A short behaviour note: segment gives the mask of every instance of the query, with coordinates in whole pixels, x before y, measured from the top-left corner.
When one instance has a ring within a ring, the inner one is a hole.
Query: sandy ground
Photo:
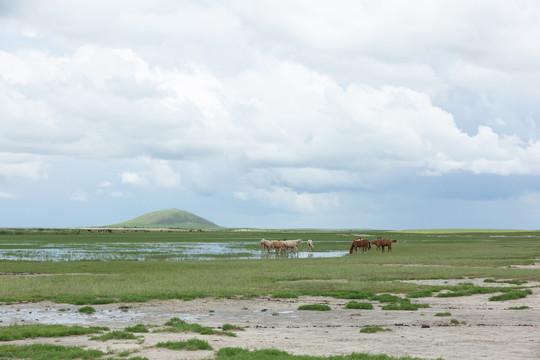
[[[380,303],[374,303],[375,310],[349,310],[344,308],[348,300],[320,297],[303,297],[296,299],[283,299],[261,298],[247,300],[235,299],[198,299],[191,301],[176,300],[129,304],[112,304],[93,306],[97,311],[92,315],[84,315],[77,312],[78,306],[45,302],[7,305],[0,306],[0,325],[44,323],[91,326],[106,326],[113,330],[122,330],[126,327],[138,324],[161,326],[173,317],[219,330],[224,323],[244,327],[246,331],[237,331],[237,337],[221,335],[203,335],[192,333],[156,333],[140,334],[145,340],[111,340],[106,342],[89,340],[90,336],[75,336],[59,338],[42,338],[0,343],[5,344],[49,343],[61,345],[83,346],[104,351],[134,351],[132,355],[162,360],[173,359],[212,359],[214,351],[177,351],[154,347],[158,342],[187,340],[193,338],[205,340],[216,350],[225,347],[240,347],[250,349],[274,348],[297,354],[326,356],[349,354],[355,352],[419,357],[428,359],[441,358],[449,360],[480,359],[540,359],[540,288],[537,283],[528,283],[534,293],[523,299],[501,302],[488,301],[489,295],[449,298],[421,298],[412,301],[429,304],[430,308],[413,311],[383,311]],[[332,311],[298,311],[297,307],[304,304],[328,304]],[[360,329],[367,326],[378,326],[393,330],[372,334],[360,333]],[[525,310],[507,310],[510,306],[530,306]],[[434,314],[449,311],[451,316],[442,318]],[[491,286],[477,278],[474,283]],[[457,319],[461,324],[452,325],[450,319]],[[429,280],[422,283],[436,283],[440,280]]]

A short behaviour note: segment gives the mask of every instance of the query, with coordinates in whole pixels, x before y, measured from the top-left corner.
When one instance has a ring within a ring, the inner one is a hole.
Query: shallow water
[[[51,244],[36,244],[30,249],[28,245],[19,247],[15,244],[3,244],[9,246],[8,250],[0,248],[0,260],[19,261],[67,261],[100,260],[104,261],[113,260],[136,260],[140,261],[155,260],[165,260],[169,261],[192,260],[246,259],[285,258],[289,257],[302,258],[317,258],[340,257],[346,255],[349,251],[341,250],[320,252],[316,251],[308,252],[303,249],[297,254],[288,254],[282,255],[264,252],[260,249],[254,249],[252,245],[244,242],[208,243],[148,242],[150,243],[125,243]]]

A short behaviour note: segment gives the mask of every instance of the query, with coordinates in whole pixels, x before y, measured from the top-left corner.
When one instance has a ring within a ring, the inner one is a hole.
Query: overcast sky
[[[56,227],[104,225],[125,221],[152,211],[173,208],[187,210],[225,227],[296,228],[366,228],[389,229],[440,228],[540,229],[540,1],[288,1],[101,1],[42,1],[0,0],[0,227]]]

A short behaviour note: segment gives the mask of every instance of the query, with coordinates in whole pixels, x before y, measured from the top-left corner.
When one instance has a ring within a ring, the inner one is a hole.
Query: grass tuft
[[[137,325],[125,328],[124,331],[134,333],[147,333],[149,332],[148,327],[142,324],[137,324]]]
[[[369,327],[365,327],[360,330],[361,333],[371,333],[382,332],[391,331],[391,329],[379,327],[380,326],[367,326]]]
[[[328,311],[332,309],[327,305],[323,304],[312,304],[310,305],[302,305],[298,307],[298,310],[303,310],[322,311]]]
[[[98,359],[105,355],[104,353],[98,350],[87,350],[80,347],[65,346],[48,344],[34,344],[30,345],[0,345],[0,359],[20,359],[39,360],[56,359],[60,360],[75,359]]]
[[[524,298],[528,295],[532,294],[532,292],[529,288],[525,290],[512,290],[500,295],[490,297],[488,301],[499,301],[514,300]]]
[[[93,340],[104,341],[116,339],[125,340],[133,340],[138,339],[133,333],[125,331],[113,331],[103,335],[91,337],[90,340]]]
[[[371,303],[359,302],[355,301],[351,301],[347,303],[345,307],[347,309],[361,309],[370,310],[374,309],[373,305]]]
[[[89,306],[85,306],[78,309],[79,314],[80,313],[90,315],[96,312],[96,311],[93,307]]]
[[[8,341],[21,340],[29,338],[48,337],[57,337],[77,335],[95,334],[109,329],[105,327],[93,327],[87,328],[75,325],[75,326],[56,325],[36,324],[32,324],[30,325],[13,325],[0,327],[0,341]]]
[[[440,313],[436,313],[435,316],[442,317],[452,316],[451,315],[451,313],[449,312],[438,312]]]
[[[206,341],[197,339],[190,339],[186,341],[170,342],[172,341],[165,342],[161,342],[155,345],[158,347],[163,347],[172,350],[186,350],[190,351],[203,350],[214,350]]]

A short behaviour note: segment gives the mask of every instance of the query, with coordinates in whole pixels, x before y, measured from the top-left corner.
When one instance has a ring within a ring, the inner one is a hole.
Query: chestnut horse
[[[380,248],[383,253],[386,246],[388,248],[388,252],[391,252],[392,250],[392,243],[396,243],[397,241],[398,240],[387,239],[383,239],[379,236],[376,240],[369,242],[373,245],[376,245],[376,251],[379,251]]]
[[[371,250],[371,243],[367,240],[360,238],[356,238],[358,239],[354,239],[350,248],[350,254],[352,254],[354,249],[355,252],[358,252],[358,248],[361,248],[362,253],[363,252],[367,252],[370,248]]]

